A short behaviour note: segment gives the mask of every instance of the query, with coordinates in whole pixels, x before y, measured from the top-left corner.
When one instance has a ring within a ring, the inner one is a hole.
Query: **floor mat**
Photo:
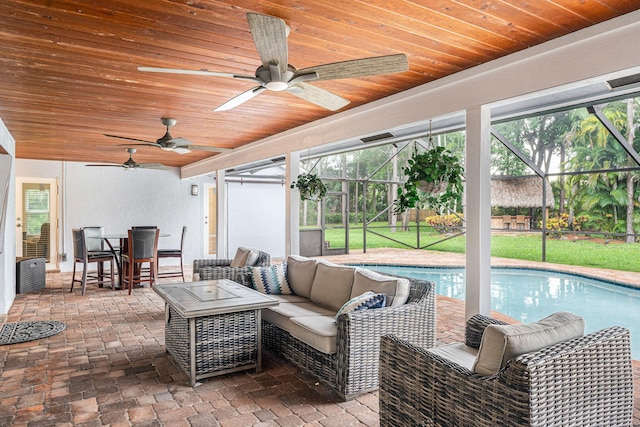
[[[36,340],[48,337],[56,334],[66,329],[66,324],[58,321],[25,321],[27,322],[6,323],[0,331],[0,345],[8,345]]]

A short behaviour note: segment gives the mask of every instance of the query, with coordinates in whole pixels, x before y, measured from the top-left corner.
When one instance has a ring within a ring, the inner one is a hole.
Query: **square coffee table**
[[[276,299],[226,279],[213,280],[187,283],[157,284],[152,287],[165,301],[165,344],[167,350],[185,373],[190,377],[190,385],[195,386],[198,379],[254,368],[260,373],[261,367],[261,309],[279,304]]]

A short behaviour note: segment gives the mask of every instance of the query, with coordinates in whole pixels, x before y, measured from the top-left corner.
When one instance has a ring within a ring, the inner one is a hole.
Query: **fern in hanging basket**
[[[312,200],[316,199],[318,200],[324,197],[328,191],[326,186],[316,174],[299,174],[297,180],[292,182],[291,187],[292,189],[297,188],[299,191],[301,200]]]
[[[422,201],[421,205],[438,210],[442,210],[450,205],[462,195],[463,189],[462,181],[463,169],[457,157],[444,147],[438,146],[419,154],[415,152],[408,162],[407,166],[403,171],[407,178],[406,182],[398,188],[398,197],[394,202],[394,213],[401,213],[408,209],[414,208]]]

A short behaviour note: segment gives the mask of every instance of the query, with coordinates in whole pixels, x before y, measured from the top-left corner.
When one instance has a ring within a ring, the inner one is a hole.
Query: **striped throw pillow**
[[[251,275],[254,289],[265,294],[272,294],[276,295],[281,294],[287,295],[293,293],[288,283],[286,276],[287,267],[286,263],[275,264],[268,267],[251,267]]]
[[[372,309],[384,307],[386,302],[386,294],[382,293],[375,293],[372,291],[368,291],[347,301],[339,310],[336,315],[336,319],[342,314],[356,311]]]

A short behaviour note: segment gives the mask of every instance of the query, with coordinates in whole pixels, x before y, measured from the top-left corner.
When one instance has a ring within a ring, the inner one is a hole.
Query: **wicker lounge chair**
[[[382,337],[380,369],[380,418],[382,426],[567,426],[632,426],[633,387],[629,330],[619,327],[610,327],[605,329],[516,357],[496,374],[491,376],[482,376],[444,358],[391,336]],[[493,323],[505,324],[489,317],[476,315],[467,322],[466,345],[478,349],[486,325]]]
[[[236,267],[231,267],[232,259],[200,259],[193,262],[193,273],[197,278],[193,280],[208,280],[225,278],[249,287],[252,287],[251,274],[251,266]],[[271,258],[269,254],[260,250],[256,261],[252,266],[258,266],[265,267],[271,265]]]

